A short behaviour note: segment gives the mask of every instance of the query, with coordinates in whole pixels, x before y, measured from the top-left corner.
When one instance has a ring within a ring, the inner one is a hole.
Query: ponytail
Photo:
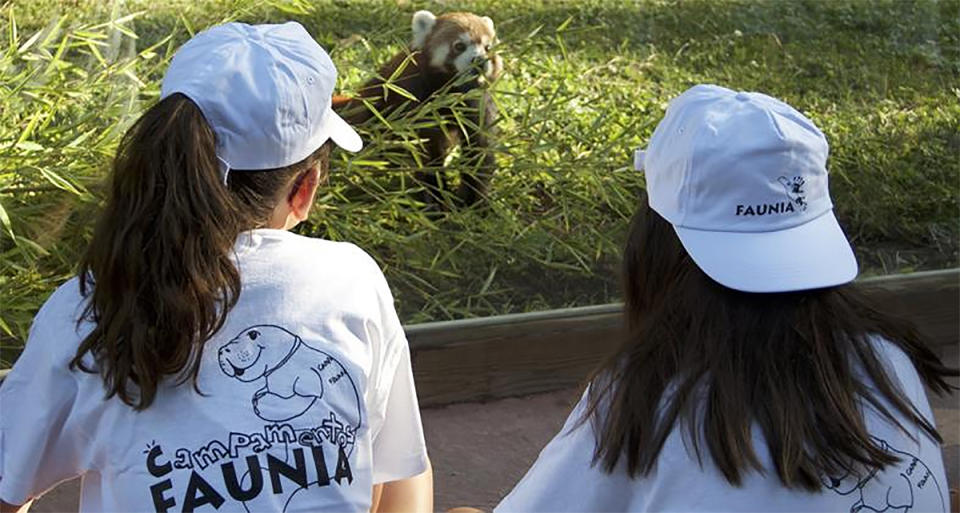
[[[276,172],[231,173],[230,188],[224,185],[215,151],[215,134],[196,105],[185,96],[176,93],[158,102],[141,116],[122,139],[115,158],[107,202],[79,268],[80,290],[87,300],[82,319],[94,322],[94,329],[83,339],[69,367],[101,374],[109,397],[116,396],[139,411],[153,403],[159,383],[165,375],[179,374],[179,385],[192,377],[195,389],[201,348],[223,325],[227,314],[236,303],[241,290],[240,273],[230,257],[239,232],[263,225],[281,187],[296,179],[294,175],[313,163],[315,157]],[[255,205],[250,204],[251,195],[237,193],[261,187]],[[96,369],[82,360],[88,351],[95,359]],[[235,184],[234,175],[243,174],[242,184]]]

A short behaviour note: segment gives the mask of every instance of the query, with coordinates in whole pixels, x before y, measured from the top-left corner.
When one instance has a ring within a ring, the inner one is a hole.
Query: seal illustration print
[[[871,512],[898,512],[905,513],[914,511],[914,505],[919,503],[924,504],[939,503],[942,511],[946,511],[941,488],[936,478],[927,465],[915,455],[891,447],[886,441],[872,437],[881,449],[900,458],[899,462],[895,464],[896,470],[892,472],[886,472],[885,476],[894,476],[891,481],[881,481],[876,470],[860,477],[848,474],[843,476],[823,476],[822,481],[825,487],[841,495],[856,499],[850,507],[850,513]]]
[[[158,480],[148,489],[156,511],[166,511],[181,504],[185,512],[209,504],[218,509],[228,500],[241,504],[245,511],[267,511],[276,506],[274,496],[281,495],[282,511],[307,510],[314,506],[315,496],[307,492],[332,486],[347,487],[354,483],[353,450],[361,435],[362,411],[357,385],[347,368],[330,353],[317,349],[289,330],[276,325],[256,325],[244,329],[217,349],[218,366],[225,375],[244,383],[263,382],[251,397],[252,412],[267,423],[257,430],[234,431],[194,447],[165,448],[159,441],[151,440],[144,451],[146,471]],[[190,473],[184,489],[182,478],[181,471]]]
[[[245,329],[218,349],[218,363],[224,374],[243,382],[263,381],[263,387],[256,391],[252,398],[253,410],[258,417],[269,422],[288,422],[302,416],[313,408],[318,410],[312,421],[321,417],[332,431],[326,434],[331,441],[336,441],[349,452],[361,423],[360,398],[353,379],[343,365],[330,354],[310,346],[298,336],[279,326],[257,325]],[[329,411],[319,411],[320,404]]]

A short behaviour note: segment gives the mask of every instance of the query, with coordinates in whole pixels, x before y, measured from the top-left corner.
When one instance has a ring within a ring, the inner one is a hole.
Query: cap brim
[[[746,292],[784,292],[829,287],[851,282],[858,274],[856,257],[831,210],[811,221],[790,229],[767,232],[721,232],[675,227],[675,231],[692,259],[710,278],[727,287]]]
[[[355,130],[342,118],[331,109],[327,111],[323,128],[320,135],[324,142],[329,139],[333,141],[338,147],[351,152],[356,152],[362,149],[363,145],[362,140]]]

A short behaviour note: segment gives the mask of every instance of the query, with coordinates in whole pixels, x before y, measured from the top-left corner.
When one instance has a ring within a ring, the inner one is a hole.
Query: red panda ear
[[[496,32],[495,29],[493,20],[489,17],[484,15],[481,19],[482,22],[487,26],[491,33],[491,36],[495,37]]]
[[[412,19],[412,25],[413,39],[410,47],[415,50],[423,48],[425,42],[427,37],[434,27],[436,23],[436,17],[432,12],[425,10],[415,12]]]

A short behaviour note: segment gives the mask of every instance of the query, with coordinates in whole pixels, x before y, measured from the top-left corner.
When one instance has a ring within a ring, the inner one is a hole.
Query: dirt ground
[[[577,390],[565,390],[519,398],[510,398],[484,403],[469,403],[426,409],[422,413],[427,441],[435,472],[436,510],[443,511],[454,506],[471,506],[490,511],[522,476],[542,448],[560,428],[576,398]],[[950,487],[957,488],[960,468],[960,395],[946,400],[932,398],[937,424],[945,439],[944,456]],[[37,501],[31,511],[38,512],[55,512],[76,511],[80,482],[72,481],[63,484]]]

